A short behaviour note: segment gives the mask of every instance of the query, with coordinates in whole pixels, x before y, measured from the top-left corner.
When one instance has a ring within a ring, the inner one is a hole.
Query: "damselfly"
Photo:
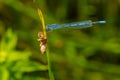
[[[107,22],[105,21],[97,21],[93,22],[90,20],[85,20],[87,21],[76,22],[64,24],[55,24],[47,25],[46,28],[47,31],[50,31],[63,28],[73,28],[78,29],[85,28],[92,27],[93,24],[105,24]]]
[[[38,13],[42,24],[43,30],[43,31],[38,33],[38,41],[40,41],[40,49],[43,55],[46,51],[47,43],[47,33],[45,32],[50,31],[63,28],[76,28],[74,29],[86,28],[90,27],[94,24],[104,24],[107,22],[105,21],[99,21],[93,22],[90,20],[79,22],[70,23],[64,24],[57,24],[45,25],[44,19],[41,9],[39,8],[37,4],[36,4],[38,8],[36,9],[38,9]],[[36,2],[36,0],[33,1]]]

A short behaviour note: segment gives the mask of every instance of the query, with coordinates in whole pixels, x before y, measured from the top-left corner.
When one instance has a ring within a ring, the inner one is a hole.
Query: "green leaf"
[[[9,52],[15,48],[17,41],[17,36],[14,34],[13,33],[11,29],[8,29],[5,36],[4,37],[1,42],[1,51],[4,51]]]
[[[5,67],[1,66],[0,67],[0,80],[8,80],[9,78],[9,73],[7,69]]]
[[[22,72],[30,72],[40,70],[47,70],[49,68],[45,65],[44,65],[31,61],[18,61],[14,67],[13,65],[13,71]]]
[[[19,52],[21,51],[14,51],[10,53],[9,54],[7,58],[7,62],[11,63],[9,62],[20,61],[22,60],[27,61],[28,60],[31,54],[31,52],[27,51]]]

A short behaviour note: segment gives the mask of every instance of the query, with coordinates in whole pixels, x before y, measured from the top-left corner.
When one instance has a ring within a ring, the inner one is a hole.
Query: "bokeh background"
[[[41,7],[45,20],[45,23],[48,24],[58,23],[60,24],[64,23],[77,22],[87,20],[97,21],[98,20],[105,20],[108,22],[104,25],[94,25],[93,27],[84,29],[63,29],[52,31],[47,33],[48,39],[48,48],[50,53],[51,67],[54,74],[55,80],[120,80],[120,0],[37,0],[37,4]],[[32,0],[0,0],[0,80],[49,80],[48,70],[47,65],[47,59],[46,54],[42,55],[39,49],[39,43],[37,40],[37,35],[39,31],[42,31],[41,23],[37,12],[37,8],[35,4],[34,4]]]

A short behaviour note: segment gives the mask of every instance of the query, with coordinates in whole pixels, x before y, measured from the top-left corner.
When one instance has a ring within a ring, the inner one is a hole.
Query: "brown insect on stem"
[[[47,39],[44,35],[43,32],[39,32],[38,35],[38,41],[40,41],[40,50],[43,55],[46,51],[47,43]]]

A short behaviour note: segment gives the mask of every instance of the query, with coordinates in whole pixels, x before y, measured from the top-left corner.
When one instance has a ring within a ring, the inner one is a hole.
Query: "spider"
[[[44,36],[43,32],[39,32],[38,35],[38,41],[40,41],[40,50],[43,55],[46,51],[47,43],[47,37]]]

